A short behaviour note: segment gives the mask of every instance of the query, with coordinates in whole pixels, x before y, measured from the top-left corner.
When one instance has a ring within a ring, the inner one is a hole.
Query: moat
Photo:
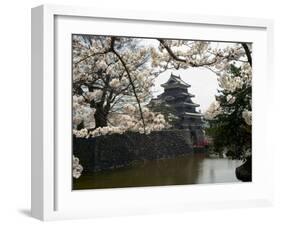
[[[230,183],[239,182],[235,175],[235,169],[243,163],[238,160],[233,160],[225,158],[210,158],[205,154],[189,154],[191,155],[180,156],[170,159],[151,160],[139,161],[130,166],[113,170],[109,170],[92,173],[85,173],[77,180],[73,180],[73,189],[88,189],[111,188],[149,186],[172,185],[197,184],[220,183]]]

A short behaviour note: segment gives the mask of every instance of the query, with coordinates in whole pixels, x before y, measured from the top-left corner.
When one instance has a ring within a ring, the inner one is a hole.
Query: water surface
[[[123,168],[89,174],[83,174],[80,178],[73,181],[73,189],[86,189],[127,187],[150,186],[172,185],[193,184],[220,183],[239,182],[235,175],[235,168],[241,165],[243,163],[238,160],[225,159],[221,158],[210,158],[204,154],[190,154],[192,155],[181,156],[171,159],[154,160],[138,162],[131,166]]]

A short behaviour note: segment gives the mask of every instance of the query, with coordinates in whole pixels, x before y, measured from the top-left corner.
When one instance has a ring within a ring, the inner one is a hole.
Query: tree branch
[[[215,62],[216,64],[216,59],[212,61],[207,63],[197,64],[196,64],[192,62],[191,61],[187,62],[187,59],[179,58],[181,57],[176,56],[171,48],[165,44],[165,41],[161,39],[157,39],[161,44],[167,51],[170,56],[175,60],[181,62],[190,64],[192,67],[196,67],[209,66],[214,64]]]
[[[248,61],[248,62],[252,68],[252,58],[250,50],[247,44],[248,43],[241,43],[241,44],[245,51]]]
[[[91,57],[99,55],[101,55],[105,54],[109,52],[107,49],[106,51],[102,52],[94,53],[87,56],[74,63],[76,67],[79,63],[80,63]]]
[[[144,129],[144,133],[146,131],[145,128],[145,123],[142,110],[141,106],[140,101],[137,95],[135,86],[132,79],[131,75],[127,67],[125,62],[124,62],[122,58],[117,51],[115,51],[114,47],[115,37],[112,37],[111,45],[111,49],[116,56],[117,56],[124,68],[128,76],[130,84],[131,84],[133,92],[137,102],[140,114],[141,119],[143,124]]]

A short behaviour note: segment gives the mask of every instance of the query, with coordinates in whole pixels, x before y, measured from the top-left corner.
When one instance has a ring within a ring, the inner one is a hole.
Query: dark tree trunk
[[[104,110],[106,109],[101,108],[96,108],[96,111],[94,116],[95,120],[95,126],[96,128],[100,127],[104,127],[107,126],[107,122],[108,112]]]
[[[81,122],[81,123],[77,125],[77,130],[80,130],[85,128],[84,123],[84,121]]]

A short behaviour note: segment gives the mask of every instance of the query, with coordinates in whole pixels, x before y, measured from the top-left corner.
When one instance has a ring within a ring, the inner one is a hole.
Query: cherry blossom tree
[[[108,125],[108,117],[110,110],[120,107],[120,104],[134,95],[138,104],[141,98],[146,98],[150,91],[146,89],[147,83],[151,82],[151,77],[145,66],[147,59],[147,53],[144,47],[136,47],[136,41],[128,38],[120,38],[99,36],[95,38],[90,38],[90,44],[86,42],[81,36],[73,36],[73,85],[74,103],[80,103],[93,109],[95,122],[95,127],[103,127]],[[146,82],[146,85],[141,84]],[[80,119],[75,124],[79,123]],[[85,126],[79,126],[83,128]]]
[[[151,89],[155,75],[148,61],[150,54],[150,49],[140,44],[140,39],[130,38],[95,36],[91,36],[73,35],[73,116],[74,134],[79,137],[96,136],[101,134],[117,132],[122,133],[127,130],[131,130],[148,133],[152,130],[163,128],[165,123],[161,118],[161,114],[156,115],[143,107],[151,99]],[[124,107],[125,103],[130,103],[133,110],[129,111]],[[128,123],[127,127],[121,123],[124,121],[134,123],[134,127]],[[152,114],[159,121],[151,120]],[[161,123],[157,126],[153,124]]]

